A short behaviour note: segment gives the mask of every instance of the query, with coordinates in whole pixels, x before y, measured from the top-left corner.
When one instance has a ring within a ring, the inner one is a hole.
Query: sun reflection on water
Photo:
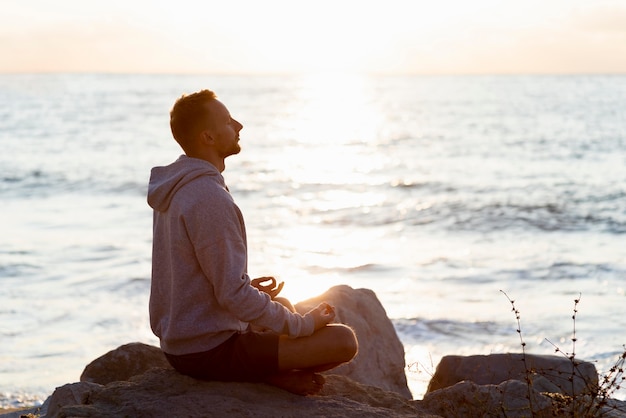
[[[303,77],[300,91],[296,99],[296,111],[300,116],[295,127],[298,142],[309,144],[313,144],[317,147],[346,145],[356,143],[366,143],[375,139],[380,120],[372,90],[371,79],[365,76],[353,74],[316,74]]]
[[[283,185],[269,193],[278,206],[290,208],[271,221],[280,224],[282,233],[274,237],[271,230],[263,239],[261,252],[267,257],[263,260],[253,260],[250,266],[261,267],[255,262],[274,270],[286,281],[285,295],[296,301],[320,294],[333,285],[345,284],[348,279],[344,273],[372,262],[369,249],[375,233],[363,230],[357,234],[352,227],[349,234],[342,227],[341,217],[367,213],[371,206],[385,204],[386,194],[371,186],[389,181],[373,173],[380,170],[377,140],[383,122],[371,78],[357,74],[332,74],[305,75],[296,83],[286,112],[280,112],[282,119],[273,125],[281,128],[274,135],[286,143],[279,152],[271,155],[273,184]],[[272,260],[266,259],[270,253]]]

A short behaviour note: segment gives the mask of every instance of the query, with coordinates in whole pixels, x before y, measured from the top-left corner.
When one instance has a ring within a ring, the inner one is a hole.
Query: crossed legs
[[[279,337],[278,360],[279,373],[269,378],[268,383],[297,394],[303,395],[314,394],[320,391],[324,383],[324,377],[317,373],[336,367],[353,359],[358,351],[358,345],[356,337],[351,328],[341,324],[329,324],[317,331],[311,336],[292,339],[285,336]]]

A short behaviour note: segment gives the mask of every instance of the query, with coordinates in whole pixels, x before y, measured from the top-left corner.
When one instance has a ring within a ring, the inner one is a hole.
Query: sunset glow
[[[0,24],[0,72],[48,72],[53,71],[169,73],[273,73],[334,72],[447,74],[476,73],[613,73],[626,71],[626,3],[613,0],[586,1],[582,0],[529,1],[518,3],[478,0],[470,2],[460,0],[424,1],[399,0],[360,2],[355,0],[307,2],[238,0],[229,2],[181,0],[177,2],[137,0],[132,2],[115,0],[104,3],[64,0],[52,2],[42,0],[4,1]]]

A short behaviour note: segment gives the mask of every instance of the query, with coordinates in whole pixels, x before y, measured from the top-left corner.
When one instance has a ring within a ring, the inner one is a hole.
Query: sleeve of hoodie
[[[186,220],[188,233],[194,245],[197,257],[202,270],[211,283],[217,303],[239,320],[268,328],[278,333],[285,334],[291,337],[308,336],[314,332],[314,321],[312,316],[293,313],[279,303],[272,301],[268,295],[251,286],[249,277],[246,272],[247,264],[245,229],[242,214],[227,190],[211,188],[213,192],[204,194],[210,188],[204,188],[191,211],[193,215]]]

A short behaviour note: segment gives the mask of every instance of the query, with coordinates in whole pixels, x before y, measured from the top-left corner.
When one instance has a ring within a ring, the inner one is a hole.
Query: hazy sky
[[[311,1],[289,0],[113,0],[101,1],[79,0],[2,0],[0,16],[0,72],[96,71],[101,72],[127,72],[278,73],[310,71],[349,71],[389,73],[626,73],[626,0],[321,0]]]

